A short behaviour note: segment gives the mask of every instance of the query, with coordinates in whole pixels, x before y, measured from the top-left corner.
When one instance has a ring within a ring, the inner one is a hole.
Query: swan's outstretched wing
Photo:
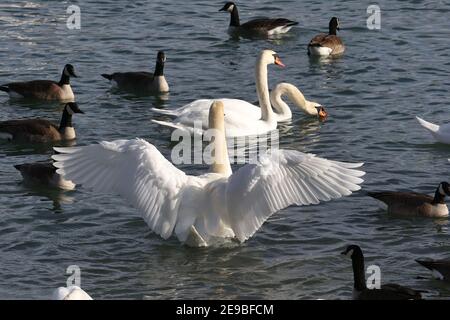
[[[144,140],[136,138],[132,140],[118,140],[110,142],[104,141],[98,144],[81,147],[61,148],[54,148],[59,154],[53,156],[58,173],[77,183],[101,192],[113,192],[125,197],[132,205],[138,209],[151,229],[165,239],[171,235],[177,220],[179,203],[182,195],[182,190],[194,177],[188,176],[165,159],[161,153],[151,144]]]
[[[277,211],[294,204],[299,205],[317,204],[321,201],[326,201],[348,195],[360,189],[359,185],[364,181],[358,177],[364,176],[365,172],[354,169],[362,166],[362,163],[345,163],[328,160],[313,155],[290,150],[275,150],[270,153],[262,156],[258,164],[249,164],[244,166],[230,176],[227,189],[227,203],[229,219],[228,223],[233,230],[237,238],[242,242],[249,238],[257,231],[267,218]]]

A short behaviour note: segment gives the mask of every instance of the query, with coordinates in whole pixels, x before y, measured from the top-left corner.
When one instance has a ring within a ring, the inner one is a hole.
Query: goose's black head
[[[157,54],[157,59],[155,69],[154,76],[163,76],[164,74],[164,65],[166,61],[166,56],[164,52],[163,51],[159,51]]]
[[[79,107],[77,103],[73,102],[70,102],[66,104],[64,110],[66,112],[70,115],[73,115],[75,113],[79,113],[84,114],[84,113]]]
[[[160,63],[164,64],[166,61],[166,57],[164,51],[159,51],[157,54],[157,62]]]
[[[441,182],[439,185],[438,190],[439,194],[443,196],[450,196],[450,184],[446,182]]]
[[[353,260],[358,259],[359,261],[362,257],[363,260],[363,254],[361,248],[357,245],[349,245],[341,254],[348,256]]]
[[[336,31],[339,30],[340,30],[340,22],[338,18],[336,17],[332,17],[329,23],[329,34],[332,35],[336,35]]]
[[[228,2],[218,11],[227,11],[231,13],[236,7],[236,4],[233,2]]]
[[[78,77],[75,72],[75,70],[73,66],[74,65],[68,64],[66,64],[63,71],[63,74],[69,77]]]

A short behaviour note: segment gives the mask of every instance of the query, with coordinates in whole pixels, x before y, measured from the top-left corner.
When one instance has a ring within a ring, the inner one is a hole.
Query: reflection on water
[[[56,213],[63,213],[62,205],[69,205],[74,203],[75,199],[74,197],[70,195],[70,192],[46,187],[42,185],[26,183],[25,182],[21,184],[29,192],[25,194],[28,198],[30,196],[38,198],[43,198],[52,202],[52,206],[50,210]]]

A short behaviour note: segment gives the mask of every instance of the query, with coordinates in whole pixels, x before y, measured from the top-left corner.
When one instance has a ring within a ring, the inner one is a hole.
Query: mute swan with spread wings
[[[218,238],[234,238],[241,242],[251,237],[272,214],[291,205],[310,205],[350,195],[354,191],[359,190],[364,172],[357,169],[362,163],[346,163],[328,160],[293,150],[274,150],[261,156],[257,163],[245,165],[233,173],[229,161],[225,135],[223,102],[218,101],[213,103],[210,109],[209,122],[210,128],[214,130],[214,156],[209,172],[199,176],[191,176],[176,168],[151,143],[138,138],[130,140],[119,140],[81,147],[55,148],[60,154],[53,156],[58,173],[76,183],[100,192],[118,193],[139,210],[143,218],[154,232],[166,239],[175,234],[181,242],[191,246],[209,246]]]

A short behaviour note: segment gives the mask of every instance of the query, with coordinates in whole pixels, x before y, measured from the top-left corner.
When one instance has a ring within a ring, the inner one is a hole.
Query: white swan
[[[416,117],[416,118],[419,122],[423,128],[424,128],[439,142],[447,144],[450,144],[450,124],[445,124],[440,126],[426,121],[421,118],[417,116]]]
[[[125,198],[140,211],[144,219],[152,230],[166,240],[174,233],[181,242],[191,246],[206,246],[212,244],[218,238],[235,238],[241,242],[251,237],[272,214],[291,205],[309,205],[349,195],[360,188],[361,178],[365,173],[355,169],[363,165],[332,161],[292,150],[275,150],[261,156],[258,163],[245,165],[233,173],[230,166],[225,136],[223,102],[217,101],[211,106],[209,122],[211,128],[215,129],[214,144],[215,156],[209,173],[198,176],[190,176],[175,167],[151,144],[142,139],[120,140],[82,147],[62,148],[54,148],[61,153],[53,156],[58,173],[78,184],[92,188],[97,191],[118,193]]]
[[[69,287],[60,287],[56,289],[53,293],[52,298],[52,300],[93,300],[91,296],[84,291],[84,290],[77,286],[71,286]]]
[[[285,94],[307,114],[323,118],[327,115],[323,107],[318,103],[307,101],[298,89],[294,86],[286,83],[278,85],[272,93],[272,96],[269,95],[267,73],[267,65],[274,64],[284,66],[275,52],[270,50],[263,50],[259,56],[256,66],[256,86],[260,107],[254,105],[243,100],[233,99],[215,99],[223,102],[225,109],[225,124],[227,137],[234,137],[264,134],[277,128],[277,121],[285,121],[291,118],[292,114],[288,106],[282,101],[281,96]],[[193,131],[196,122],[201,125],[200,130],[202,131],[208,129],[208,113],[213,99],[200,99],[174,110],[164,110],[153,108],[153,111],[174,117],[173,122],[153,120],[152,121],[159,124],[182,130]],[[270,101],[272,100],[277,112],[273,112]]]

